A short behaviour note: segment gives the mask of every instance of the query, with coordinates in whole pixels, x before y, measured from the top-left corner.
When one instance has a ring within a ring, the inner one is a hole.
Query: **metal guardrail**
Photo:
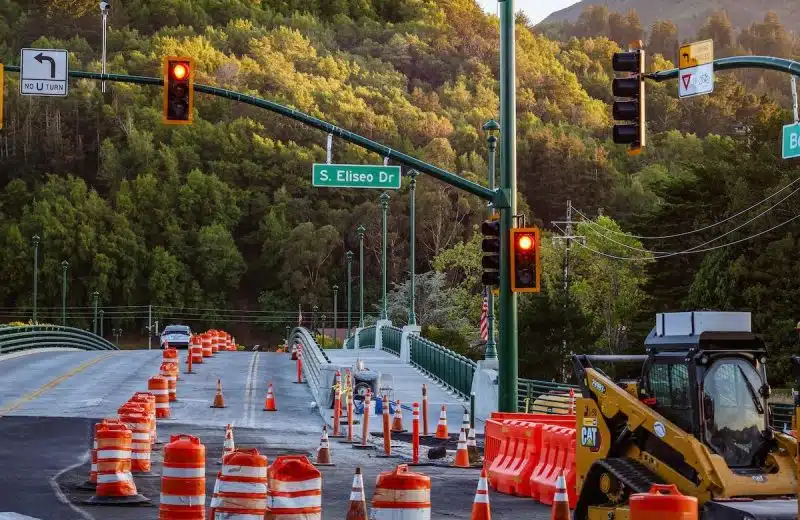
[[[386,326],[381,328],[382,340],[382,349],[388,351],[397,356],[400,356],[402,336],[403,330],[396,327]]]
[[[297,327],[290,333],[290,344],[299,343],[302,347],[302,367],[304,380],[308,383],[317,402],[321,402],[320,388],[324,382],[321,374],[322,366],[330,364],[330,360],[324,350],[319,347],[308,329],[301,327]]]
[[[574,385],[527,379],[518,379],[518,412],[567,414],[570,410],[570,389],[578,395],[578,386]]]
[[[468,399],[470,395],[474,373],[477,368],[477,364],[471,360],[424,338],[414,335],[410,339],[410,350],[411,364],[417,367],[429,376],[463,398]]]
[[[373,348],[375,345],[375,333],[376,327],[372,325],[371,327],[367,327],[359,331],[358,336],[358,349],[369,348]]]
[[[15,327],[0,327],[0,354],[4,354],[37,348],[56,347],[72,348],[90,351],[95,350],[118,350],[117,346],[101,337],[81,329],[51,325],[31,325]]]

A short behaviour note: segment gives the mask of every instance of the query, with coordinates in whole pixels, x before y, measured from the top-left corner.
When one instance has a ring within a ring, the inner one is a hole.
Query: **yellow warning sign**
[[[705,41],[696,42],[686,45],[680,47],[679,64],[680,69],[690,68],[712,63],[714,59],[713,52],[713,40],[703,40]]]

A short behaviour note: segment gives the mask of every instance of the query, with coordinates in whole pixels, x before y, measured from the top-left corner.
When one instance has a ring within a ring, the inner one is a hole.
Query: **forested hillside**
[[[366,225],[365,277],[367,309],[373,314],[379,298],[380,242],[379,191],[311,188],[311,163],[325,161],[325,135],[270,113],[208,96],[196,96],[196,124],[182,129],[161,124],[161,89],[114,83],[104,97],[95,81],[73,80],[68,99],[21,98],[15,73],[6,75],[4,130],[0,131],[0,305],[13,309],[32,305],[32,234],[41,235],[39,305],[59,305],[62,259],[71,260],[69,306],[88,306],[96,289],[104,306],[131,305],[295,311],[316,304],[330,313],[333,284],[341,286],[339,310],[344,309],[345,251],[358,251],[357,225]],[[568,200],[575,206],[576,234],[586,239],[572,244],[569,285],[563,282],[565,240],[546,240],[543,295],[520,298],[521,374],[550,378],[568,350],[637,351],[656,311],[703,307],[754,311],[754,325],[783,357],[796,343],[798,279],[798,203],[794,194],[798,168],[779,156],[780,127],[791,120],[786,76],[718,74],[714,95],[678,102],[675,83],[647,85],[650,145],[642,156],[631,158],[610,142],[611,56],[620,46],[601,31],[581,35],[537,34],[520,16],[518,36],[518,160],[521,209],[555,235],[561,234]],[[296,108],[485,184],[487,171],[485,121],[498,117],[498,23],[471,0],[230,0],[114,1],[109,38],[109,70],[116,73],[158,76],[162,55],[187,54],[198,59],[197,81],[258,95]],[[420,319],[430,336],[474,356],[480,305],[479,238],[473,230],[485,216],[485,203],[424,177],[417,185],[417,264]],[[72,70],[100,70],[99,18],[94,0],[30,1],[0,0],[0,56],[5,64],[17,64],[20,46],[69,48]],[[393,318],[402,324],[408,263],[408,181],[390,200],[389,281],[399,284],[389,298]],[[334,139],[333,161],[379,164],[383,159]],[[791,184],[766,203],[722,224],[715,224]],[[772,368],[777,383],[788,376],[778,356]],[[651,70],[672,67],[664,57],[652,54]],[[223,321],[208,310],[197,328]],[[140,331],[142,323],[119,319],[114,325]],[[281,334],[286,323],[265,324],[263,330]],[[776,54],[791,57],[791,48],[775,47]]]

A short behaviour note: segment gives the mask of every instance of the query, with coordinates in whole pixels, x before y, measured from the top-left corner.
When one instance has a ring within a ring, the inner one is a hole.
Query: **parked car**
[[[163,349],[167,343],[171,347],[182,349],[188,349],[188,347],[192,333],[190,327],[185,325],[175,324],[166,326],[162,331],[160,338],[161,348]]]

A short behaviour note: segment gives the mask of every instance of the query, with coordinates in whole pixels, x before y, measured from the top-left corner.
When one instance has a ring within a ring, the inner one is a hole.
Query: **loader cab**
[[[646,340],[647,357],[642,374],[642,389],[657,412],[705,444],[715,453],[722,456],[730,468],[751,468],[763,465],[766,444],[771,440],[768,424],[768,406],[769,388],[765,374],[766,349],[761,339],[740,324],[736,327],[722,320],[728,330],[689,330],[690,334],[671,334],[668,326],[654,328]],[[691,325],[696,326],[697,314],[750,315],[746,313],[674,313],[682,315],[690,314]],[[715,328],[722,328],[719,322]]]

